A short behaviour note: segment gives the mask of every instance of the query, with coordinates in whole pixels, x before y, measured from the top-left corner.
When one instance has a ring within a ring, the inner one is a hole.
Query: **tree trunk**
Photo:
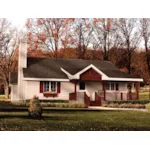
[[[128,74],[131,74],[131,53],[129,51],[128,56]]]
[[[105,32],[104,39],[104,60],[108,61],[106,60],[108,60],[107,49],[107,45],[106,47],[107,44],[106,39],[107,41],[107,36]]]
[[[8,99],[9,97],[9,84],[7,82],[5,85],[5,98]]]
[[[149,75],[150,78],[150,67],[149,58],[148,54],[149,56],[148,50],[147,41],[145,39],[145,44],[146,56],[147,64]]]
[[[128,38],[126,42],[127,42],[128,58],[128,74],[131,74],[131,53],[130,44],[130,40]]]

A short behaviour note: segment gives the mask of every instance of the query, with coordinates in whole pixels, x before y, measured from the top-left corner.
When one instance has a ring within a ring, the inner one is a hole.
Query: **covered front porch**
[[[105,74],[100,70],[96,67],[92,65],[90,65],[78,72],[74,75],[69,74],[68,72],[62,69],[68,76],[68,77],[74,86],[74,92],[70,93],[69,94],[69,100],[74,101],[72,100],[76,100],[84,103],[89,106],[99,106],[102,104],[112,100],[131,100],[135,99],[138,100],[139,98],[139,85],[141,81],[144,81],[142,79],[138,78],[133,78],[126,75],[115,70],[110,73],[110,70],[109,73],[110,77],[108,76],[108,72],[105,70],[103,71],[107,73],[107,75]],[[136,92],[134,92],[134,97],[131,88],[127,85],[131,85],[132,82],[132,84],[134,83],[136,88]]]
[[[107,101],[118,100],[139,100],[139,83],[137,82],[134,83],[134,90],[129,90],[128,87],[129,82],[125,82],[103,81],[89,81],[77,80],[73,80],[75,81],[71,81],[74,85],[74,92],[70,93],[69,94],[69,100],[73,101],[74,100],[84,103],[89,106],[100,106],[104,103],[107,103]]]

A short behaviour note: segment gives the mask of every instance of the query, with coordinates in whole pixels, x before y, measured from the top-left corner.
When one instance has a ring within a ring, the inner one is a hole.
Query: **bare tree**
[[[150,58],[149,54],[150,55],[149,51],[150,41],[150,19],[148,18],[141,18],[140,20],[140,24],[139,28],[143,39],[144,40],[144,44],[146,55],[147,64],[149,75],[150,78],[150,63],[149,56]]]
[[[128,59],[127,65],[128,73],[131,74],[131,69],[132,55],[133,51],[138,47],[140,40],[140,35],[137,28],[137,19],[131,18],[120,18],[122,19],[117,19],[117,28],[118,36],[121,40],[121,44],[120,44],[123,49],[124,47],[127,51],[127,61]]]
[[[108,60],[109,54],[109,50],[114,47],[116,47],[116,49],[119,45],[119,39],[116,28],[115,19],[107,18],[96,18],[92,20],[92,25],[94,30],[93,35],[94,39],[93,37],[93,42],[94,46],[95,46],[103,51],[103,58],[104,60]]]
[[[72,23],[72,28],[70,30],[70,40],[71,46],[75,48],[76,50],[76,54],[78,59],[84,59],[85,57],[85,55],[89,46],[90,46],[92,35],[93,29],[90,23],[90,19],[81,18],[79,19],[75,19]]]
[[[9,96],[9,73],[14,71],[15,70],[17,65],[16,60],[15,62],[13,58],[12,60],[14,50],[17,48],[18,44],[16,41],[17,37],[17,31],[11,27],[11,23],[6,19],[0,19],[0,76],[4,85],[5,89],[5,95],[7,99]]]

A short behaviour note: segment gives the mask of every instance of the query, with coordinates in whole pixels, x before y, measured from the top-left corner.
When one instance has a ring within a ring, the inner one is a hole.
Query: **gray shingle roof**
[[[90,60],[72,59],[60,59],[42,58],[28,57],[27,60],[27,68],[25,68],[23,69],[24,77],[27,78],[57,78],[66,79],[68,78],[66,74],[65,73],[61,71],[61,68],[65,69],[67,71],[71,74],[73,75],[91,64],[92,64],[107,75],[108,77],[125,78],[132,78],[131,76],[126,73],[122,72],[109,61]],[[13,83],[15,80],[13,79],[12,79]],[[16,79],[16,77],[14,78]]]

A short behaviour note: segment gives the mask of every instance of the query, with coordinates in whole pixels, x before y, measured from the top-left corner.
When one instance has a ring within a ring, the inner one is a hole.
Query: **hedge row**
[[[53,107],[66,108],[86,108],[88,107],[84,104],[80,103],[71,103],[73,104],[69,103],[41,103],[41,106],[44,107]]]
[[[43,103],[48,103],[46,102],[51,103],[69,103],[69,100],[61,100],[55,99],[57,100],[52,100],[40,99],[39,101]],[[29,102],[31,100],[27,99],[26,102]]]
[[[114,104],[104,104],[101,106],[106,107],[119,108],[131,108],[144,109],[145,107],[145,105],[143,104],[134,104],[128,103],[124,104],[126,103],[122,104],[116,104],[118,103]]]
[[[114,101],[108,101],[108,104],[130,104],[128,103],[133,104],[146,104],[150,103],[150,100],[118,100],[120,101],[116,100]]]

